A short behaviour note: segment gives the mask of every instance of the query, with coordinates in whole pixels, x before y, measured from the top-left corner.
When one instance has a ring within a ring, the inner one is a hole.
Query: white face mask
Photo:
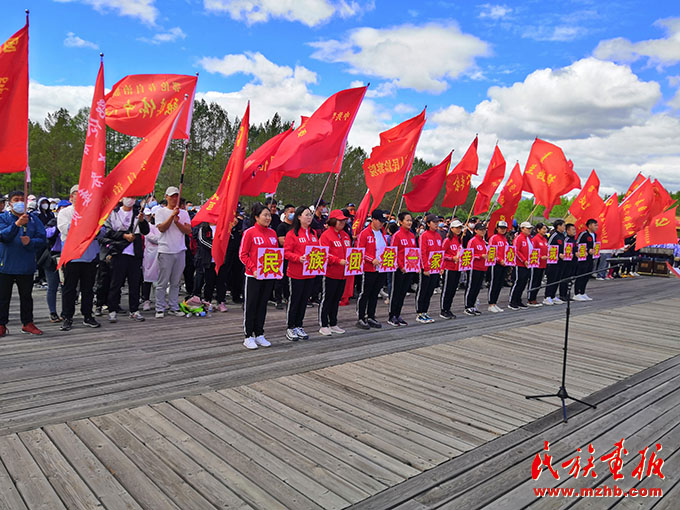
[[[123,198],[123,206],[129,208],[133,207],[135,202],[135,199],[133,198],[132,198],[127,197]]]
[[[42,210],[47,210],[49,208],[49,204],[47,203],[42,203],[40,207],[41,207]]]

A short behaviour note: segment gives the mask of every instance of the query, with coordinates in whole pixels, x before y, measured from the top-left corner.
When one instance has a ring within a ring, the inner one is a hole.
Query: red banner
[[[498,202],[500,208],[492,213],[488,226],[489,232],[493,232],[496,226],[499,221],[504,221],[511,227],[513,218],[521,199],[523,176],[517,162],[512,171],[508,180],[499,195]]]
[[[649,177],[639,186],[625,199],[621,203],[619,207],[622,217],[622,235],[624,239],[641,230],[646,224],[649,218],[650,208],[652,205],[655,196],[652,184]]]
[[[506,162],[497,144],[484,177],[483,182],[476,188],[477,194],[475,201],[474,214],[478,215],[488,211],[490,206],[491,199],[495,193],[498,187],[504,178],[506,166]]]
[[[357,209],[352,227],[352,233],[354,237],[358,236],[358,235],[363,229],[367,218],[370,211],[371,199],[371,194],[368,189]]]
[[[667,211],[652,218],[648,225],[637,233],[636,244],[636,249],[641,249],[647,246],[663,244],[677,244],[678,238],[676,228],[676,212],[677,206]]]
[[[585,230],[585,225],[588,219],[597,219],[603,213],[605,206],[603,199],[600,197],[599,192],[600,181],[594,169],[582,189],[568,210],[577,219],[574,223],[578,231]]]
[[[404,194],[405,203],[408,210],[414,212],[425,212],[431,209],[446,180],[446,176],[450,167],[452,151],[441,163],[428,169],[422,174],[412,177],[410,181],[412,185],[412,191]]]
[[[597,218],[599,226],[598,234],[601,244],[602,249],[618,249],[622,247],[624,242],[622,235],[622,225],[621,212],[618,205],[618,197],[614,193],[605,203],[605,207],[602,214]]]
[[[28,165],[28,88],[29,84],[28,71],[28,19],[26,25],[0,46],[0,173],[20,172],[26,170]]]
[[[197,80],[197,76],[169,74],[141,74],[126,76],[115,84],[106,96],[106,124],[112,129],[131,136],[142,137],[147,135],[165,118],[172,115],[180,106],[188,94],[188,105],[181,114],[172,137],[185,139],[189,138],[193,101]]]
[[[273,137],[267,141],[246,158],[244,165],[244,174],[242,178],[241,189],[240,194],[246,196],[257,196],[262,193],[274,193],[276,190],[280,181],[283,176],[280,172],[271,170],[272,161],[281,144],[293,133],[293,128],[291,128]]]
[[[449,208],[464,204],[469,193],[471,175],[476,175],[478,167],[478,156],[477,152],[478,142],[477,136],[471,144],[461,160],[456,166],[448,175],[446,179],[446,194],[443,201],[442,206]]]
[[[82,160],[78,189],[78,197],[74,204],[74,216],[60,257],[59,268],[71,260],[78,259],[85,251],[99,231],[99,215],[91,213],[92,209],[99,210],[102,203],[106,170],[106,138],[104,84],[104,67],[101,61],[98,73],[91,107]]]
[[[638,173],[638,174],[634,180],[629,187],[627,191],[622,200],[623,201],[624,200],[638,188],[646,179],[642,173]]]

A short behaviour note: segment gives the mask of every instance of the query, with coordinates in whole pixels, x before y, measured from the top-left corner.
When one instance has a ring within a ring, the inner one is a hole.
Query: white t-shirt
[[[374,235],[376,244],[376,253],[375,257],[379,259],[384,252],[387,244],[385,239],[381,230],[373,230]]]
[[[173,221],[170,226],[166,231],[161,233],[158,245],[158,253],[175,254],[186,250],[185,235]],[[155,214],[155,225],[160,225],[166,221],[172,215],[173,210],[166,207],[162,207],[157,210]],[[191,220],[187,210],[179,209],[179,222],[190,226]]]

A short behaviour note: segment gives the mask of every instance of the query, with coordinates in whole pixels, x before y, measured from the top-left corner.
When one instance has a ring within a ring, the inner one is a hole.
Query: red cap
[[[332,210],[329,216],[329,219],[334,218],[337,220],[346,220],[348,219],[343,212],[339,209]]]

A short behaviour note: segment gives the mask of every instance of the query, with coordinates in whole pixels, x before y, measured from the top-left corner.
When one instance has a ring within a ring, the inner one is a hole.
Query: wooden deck
[[[10,336],[0,341],[0,509],[117,508],[292,508],[500,508],[565,508],[565,498],[536,499],[533,487],[571,487],[584,482],[563,477],[559,482],[543,473],[539,484],[531,479],[531,460],[549,440],[555,465],[573,456],[576,448],[592,443],[602,456],[623,436],[631,453],[660,441],[667,480],[648,479],[639,484],[664,488],[664,499],[625,499],[638,508],[668,508],[678,499],[680,342],[677,324],[680,302],[678,281],[646,278],[626,281],[598,283],[589,292],[597,301],[574,306],[567,387],[573,396],[598,403],[597,410],[584,410],[580,404],[570,405],[571,421],[562,425],[558,400],[527,401],[526,394],[555,392],[559,384],[564,309],[560,307],[459,319],[374,332],[350,331],[343,337],[289,343],[269,334],[275,346],[250,353],[241,347],[240,319],[234,311],[207,319],[168,318],[139,324],[123,321],[96,331],[82,328],[66,333],[53,332],[40,338]],[[568,500],[574,507],[610,508],[617,498]],[[270,332],[281,331],[283,314],[272,309],[266,326]],[[636,456],[632,454],[624,466],[628,484]],[[593,486],[608,482],[601,464]],[[341,324],[351,323],[351,309],[342,309]],[[310,324],[317,310],[308,309]]]

